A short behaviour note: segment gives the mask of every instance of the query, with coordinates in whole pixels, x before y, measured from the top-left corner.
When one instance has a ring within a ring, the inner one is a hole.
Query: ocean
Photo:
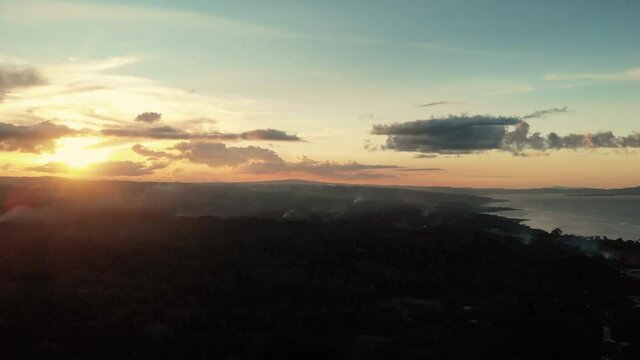
[[[531,227],[549,231],[559,227],[564,233],[588,236],[605,236],[611,239],[640,240],[640,195],[600,196],[571,196],[559,194],[494,194],[489,196],[495,199],[507,200],[495,205],[515,208],[519,210],[499,212],[500,215],[512,218],[526,219],[525,224]]]

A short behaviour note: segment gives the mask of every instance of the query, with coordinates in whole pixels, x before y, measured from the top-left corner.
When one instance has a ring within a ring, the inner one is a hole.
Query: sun
[[[101,142],[101,139],[97,137],[79,137],[75,138],[64,138],[56,141],[57,146],[55,153],[44,155],[40,159],[45,163],[63,163],[75,169],[81,169],[91,164],[109,160],[111,154],[111,150],[107,148],[94,146]]]

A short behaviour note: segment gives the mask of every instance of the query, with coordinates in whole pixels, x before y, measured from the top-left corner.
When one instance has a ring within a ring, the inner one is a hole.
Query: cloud
[[[89,165],[85,169],[77,170],[67,164],[60,162],[52,162],[37,166],[27,168],[26,170],[47,173],[81,173],[102,176],[125,176],[130,177],[147,175],[151,175],[157,170],[164,168],[169,164],[158,162],[149,165],[131,161],[108,161]]]
[[[139,62],[140,60],[139,58],[131,56],[117,56],[105,59],[81,62],[74,58],[71,58],[71,61],[74,65],[74,71],[81,73],[100,73],[124,67]]]
[[[364,148],[367,151],[372,152],[376,151],[381,150],[381,146],[379,145],[373,144],[370,139],[365,139]]]
[[[50,162],[45,164],[30,167],[26,168],[27,171],[31,171],[47,173],[68,173],[72,171],[72,167],[65,163],[61,162]]]
[[[144,146],[140,144],[137,144],[132,147],[132,151],[142,156],[153,158],[170,158],[175,157],[174,155],[167,152],[161,151],[156,151],[148,149]]]
[[[16,151],[33,153],[54,152],[56,145],[54,140],[64,137],[78,135],[84,131],[72,129],[66,126],[58,125],[45,121],[34,125],[26,126],[15,125],[8,123],[0,123],[0,151]]]
[[[225,133],[216,131],[210,132],[190,132],[169,126],[139,128],[138,127],[104,129],[100,132],[106,136],[118,137],[139,138],[159,139],[168,140],[210,140],[227,141],[250,140],[273,141],[303,141],[296,135],[292,135],[280,130],[270,129],[260,129],[239,133]]]
[[[521,118],[522,120],[529,119],[538,118],[553,114],[569,112],[569,110],[567,106],[560,108],[552,108],[544,110],[536,111],[527,115],[526,115]]]
[[[203,117],[197,117],[199,118],[195,118],[187,120],[181,121],[180,124],[190,127],[194,126],[198,126],[216,124],[217,120],[209,118]]]
[[[284,161],[275,151],[255,146],[241,147],[230,147],[223,143],[195,141],[177,143],[172,149],[174,153],[151,150],[139,144],[135,145],[132,150],[140,155],[155,158],[163,158],[169,160],[186,160],[193,163],[202,164],[215,168],[220,167],[230,167],[239,172],[255,174],[286,173],[303,173],[326,177],[360,179],[390,177],[395,175],[376,172],[382,170],[399,169],[399,166],[389,165],[372,165],[355,162],[340,163],[329,161],[317,161],[304,156],[293,162]]]
[[[385,148],[400,151],[412,151],[426,153],[465,153],[499,148],[507,132],[506,126],[519,124],[520,120],[514,117],[498,117],[477,115],[472,117],[464,116],[452,116],[427,120],[422,120],[386,125],[374,125],[372,134],[379,135],[388,135]]]
[[[225,134],[217,132],[209,133],[197,133],[189,132],[169,126],[159,126],[159,127],[137,128],[139,127],[117,128],[105,129],[101,130],[102,135],[116,137],[139,138],[174,140],[201,139],[231,140],[230,138],[226,138]]]
[[[46,84],[33,88],[19,96],[5,97],[6,102],[11,100],[10,106],[0,109],[6,118],[16,119],[29,113],[47,119],[64,119],[67,125],[77,127],[90,126],[97,129],[106,128],[160,126],[158,122],[147,125],[143,122],[133,122],[134,118],[141,112],[138,104],[145,104],[145,108],[165,115],[170,114],[173,120],[172,126],[186,130],[204,132],[215,130],[209,126],[213,121],[203,119],[207,117],[224,119],[227,123],[240,124],[249,116],[267,105],[258,100],[234,97],[212,97],[201,94],[189,94],[182,89],[166,86],[163,82],[148,78],[124,74],[120,71],[122,67],[145,58],[127,57],[113,57],[104,59],[70,59],[61,63],[50,63],[38,68],[46,79]],[[8,69],[28,67],[23,63],[17,63]],[[0,4],[0,18],[3,9]],[[11,95],[16,91],[7,91]],[[29,124],[36,121],[24,121]]]
[[[438,52],[457,54],[474,55],[489,55],[489,56],[510,54],[508,53],[498,51],[481,49],[475,49],[464,47],[452,46],[440,43],[415,43],[410,45],[424,50]]]
[[[107,162],[98,163],[87,166],[87,172],[93,174],[103,176],[136,176],[151,175],[157,170],[164,168],[169,164],[165,163],[154,163],[150,165],[131,161],[109,161]]]
[[[12,90],[18,88],[30,87],[44,84],[45,80],[37,70],[32,68],[16,67],[15,66],[7,67],[0,66],[0,103],[7,93]]]
[[[510,132],[506,134],[501,150],[511,151],[514,155],[526,155],[527,150],[545,151],[548,150],[573,149],[622,148],[635,148],[640,147],[640,133],[635,133],[625,136],[616,136],[610,131],[599,132],[597,133],[570,134],[562,136],[552,132],[545,136],[537,132],[529,134],[529,124],[525,122],[521,122]]]
[[[401,169],[396,169],[396,171],[407,172],[425,172],[438,171],[442,171],[445,169],[439,168],[403,168]]]
[[[14,168],[14,165],[10,163],[7,163],[0,165],[0,170],[3,171],[8,171]]]
[[[633,148],[640,147],[640,133],[635,133],[624,137],[618,138],[623,148],[624,147],[631,147]]]
[[[220,138],[241,141],[240,134],[229,135],[216,131],[213,118],[221,118],[222,125],[234,123],[237,127],[263,108],[271,106],[258,100],[236,97],[214,98],[200,94],[189,94],[182,89],[169,87],[157,80],[122,74],[118,69],[141,59],[134,57],[112,57],[112,58],[92,60],[71,58],[62,63],[44,65],[40,68],[46,79],[46,84],[29,90],[20,96],[14,96],[10,90],[6,100],[11,100],[10,106],[0,108],[3,115],[0,119],[12,119],[11,123],[32,124],[49,118],[57,123],[64,118],[64,124],[76,128],[88,127],[95,129],[96,135],[100,135],[100,129],[112,130],[117,135],[128,135],[124,133],[132,129],[161,127],[166,124],[159,122],[133,122],[136,115],[141,113],[139,104],[145,104],[145,111],[161,113],[166,116],[171,113],[173,133],[167,136],[159,134],[150,134],[155,138],[169,137],[178,140],[190,140],[192,133],[205,138]],[[12,61],[10,69],[26,69],[25,63]],[[295,140],[295,135],[290,135],[287,140]],[[252,133],[246,133],[244,137],[251,137]],[[134,135],[146,136],[143,132]],[[245,129],[254,130],[254,126]],[[260,138],[260,134],[252,136]],[[115,137],[105,140],[112,141]]]
[[[397,177],[393,174],[381,173],[359,172],[357,173],[343,173],[333,174],[333,177],[342,179],[355,180],[368,180],[375,179],[392,178]]]
[[[304,156],[294,162],[287,162],[281,159],[275,162],[252,162],[239,169],[244,172],[255,173],[304,173],[327,177],[354,178],[358,177],[362,179],[366,178],[385,177],[390,177],[394,175],[372,172],[368,172],[371,170],[380,170],[397,169],[401,167],[393,165],[372,165],[353,162],[340,163],[331,161],[317,161]]]
[[[529,150],[540,151],[566,149],[583,149],[640,147],[640,133],[635,133],[621,137],[617,137],[610,131],[580,134],[570,134],[561,136],[553,132],[545,136],[537,132],[531,133],[529,124],[520,118],[485,115],[468,116],[463,115],[425,120],[421,120],[385,125],[374,125],[372,134],[387,136],[385,149],[418,152],[431,158],[434,154],[464,154],[475,153],[492,150],[511,152],[515,155],[526,155]],[[536,117],[565,110],[561,109],[552,109],[539,112]]]
[[[569,74],[550,74],[545,76],[545,79],[551,81],[568,81],[572,80],[595,81],[625,81],[640,80],[640,68],[634,68],[629,70],[621,72],[611,73],[591,73]]]
[[[239,137],[245,140],[257,140],[280,141],[299,141],[303,140],[296,135],[292,135],[280,130],[272,129],[257,129],[250,131],[244,132],[239,135]]]
[[[458,102],[448,101],[438,101],[436,102],[432,102],[419,105],[417,106],[420,107],[429,107],[441,105],[454,104]]]
[[[283,161],[274,151],[255,146],[241,147],[228,147],[222,143],[194,142],[181,142],[173,147],[182,154],[182,157],[187,159],[192,162],[207,165],[211,167],[236,167],[250,162],[273,163],[279,163]]]
[[[146,112],[139,114],[135,119],[135,121],[148,123],[152,123],[156,122],[160,120],[162,115],[160,113],[154,112]]]
[[[296,38],[301,35],[276,28],[206,13],[181,10],[176,8],[170,9],[164,9],[159,7],[139,6],[128,4],[107,4],[55,1],[21,1],[0,3],[0,20],[12,23],[47,23],[77,21],[86,21],[92,23],[98,21],[138,23],[171,25],[183,28],[188,27],[238,36],[259,36],[273,38]]]

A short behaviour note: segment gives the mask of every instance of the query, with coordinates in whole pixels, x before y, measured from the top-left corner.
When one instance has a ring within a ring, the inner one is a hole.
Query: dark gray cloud
[[[545,136],[537,132],[533,133],[529,133],[529,124],[525,122],[521,122],[511,132],[507,133],[504,139],[502,150],[507,150],[517,155],[526,155],[527,150],[543,151],[550,150],[571,149],[575,150],[579,149],[616,148],[633,148],[640,147],[640,134],[636,133],[619,137],[614,135],[612,131],[598,132],[599,133],[570,134],[562,136],[552,132]]]
[[[640,147],[640,133],[633,133],[633,134],[623,137],[618,138],[621,143],[622,147],[631,147],[635,148]]]
[[[256,140],[279,141],[299,141],[303,140],[296,135],[292,135],[280,130],[272,129],[257,129],[250,131],[244,132],[239,135],[240,138],[246,140]]]
[[[426,120],[419,120],[402,123],[397,123],[389,125],[375,125],[371,134],[382,135],[427,135],[437,133],[445,134],[450,132],[465,131],[470,128],[494,127],[501,127],[518,124],[520,119],[513,117],[498,117],[487,115],[468,116],[462,115],[460,116],[449,116],[446,118],[437,118]]]
[[[618,137],[609,131],[592,134],[570,134],[561,136],[553,132],[545,136],[537,132],[531,133],[529,124],[518,117],[506,117],[485,115],[469,116],[462,115],[384,125],[374,125],[372,134],[387,136],[385,149],[400,151],[408,151],[421,153],[420,157],[431,157],[435,154],[466,154],[492,150],[509,151],[516,155],[525,155],[528,150],[540,151],[564,149],[614,148],[640,147],[640,134],[636,133],[626,136]],[[562,109],[551,109],[542,111],[546,114],[565,111]],[[536,117],[545,115],[540,112]]]
[[[226,133],[214,131],[212,132],[191,132],[169,126],[161,126],[157,127],[152,127],[140,128],[136,127],[103,129],[101,133],[106,136],[119,137],[156,139],[171,140],[206,140],[229,141],[250,140],[273,141],[303,141],[296,135],[292,135],[280,130],[270,129],[258,129],[241,133]]]
[[[554,114],[561,113],[569,112],[570,111],[567,106],[560,108],[552,108],[544,110],[536,111],[527,115],[524,116],[520,119],[524,120],[529,119],[538,118]]]
[[[158,121],[161,119],[162,115],[161,113],[153,112],[146,112],[139,114],[135,119],[135,121],[149,123],[153,123]]]
[[[373,144],[370,139],[365,139],[364,149],[370,152],[381,150],[381,149],[380,145]]]
[[[32,68],[25,68],[12,66],[10,67],[0,65],[0,102],[2,101],[7,92],[17,88],[29,87],[44,84],[45,80],[37,70]]]
[[[84,131],[79,130],[75,130],[63,125],[56,125],[50,122],[47,121],[28,126],[16,125],[8,123],[0,123],[0,151],[16,151],[34,153],[51,152],[55,150],[55,140],[63,137],[77,135]]]
[[[102,176],[122,176],[133,177],[153,174],[155,171],[166,167],[169,164],[158,162],[150,164],[152,165],[130,161],[108,161],[89,165],[86,169],[82,170],[83,173]],[[25,170],[47,173],[67,173],[74,172],[73,168],[66,164],[61,162],[51,162],[38,166],[30,167]]]
[[[506,126],[519,124],[520,120],[514,117],[496,117],[479,115],[470,117],[464,116],[451,116],[447,118],[439,118],[427,120],[422,120],[386,125],[374,125],[372,134],[379,135],[387,135],[386,148],[399,151],[412,151],[426,153],[465,153],[499,148],[506,133]]]
[[[420,107],[429,107],[441,105],[454,104],[459,102],[449,101],[438,101],[436,102],[431,102],[419,105],[417,106]]]

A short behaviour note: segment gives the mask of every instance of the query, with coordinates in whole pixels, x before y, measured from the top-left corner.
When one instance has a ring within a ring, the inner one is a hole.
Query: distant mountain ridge
[[[640,195],[640,186],[634,187],[614,189],[582,188],[558,187],[535,188],[521,189],[491,188],[466,188],[444,187],[404,187],[412,189],[423,189],[429,191],[444,193],[464,194],[485,196],[489,195],[504,194],[555,194],[577,196],[583,196],[596,195],[603,196],[626,195]]]
[[[393,187],[322,183],[302,181],[288,181],[240,183],[184,183],[140,182],[95,180],[93,181],[47,177],[43,178],[0,178],[0,214],[16,210],[23,216],[31,209],[45,210],[53,212],[63,212],[70,209],[89,208],[133,209],[187,216],[249,217],[278,218],[315,218],[330,219],[369,213],[383,213],[400,209],[412,209],[416,211],[429,212],[445,207],[477,211],[492,210],[488,207],[494,200],[480,195],[448,193]]]

